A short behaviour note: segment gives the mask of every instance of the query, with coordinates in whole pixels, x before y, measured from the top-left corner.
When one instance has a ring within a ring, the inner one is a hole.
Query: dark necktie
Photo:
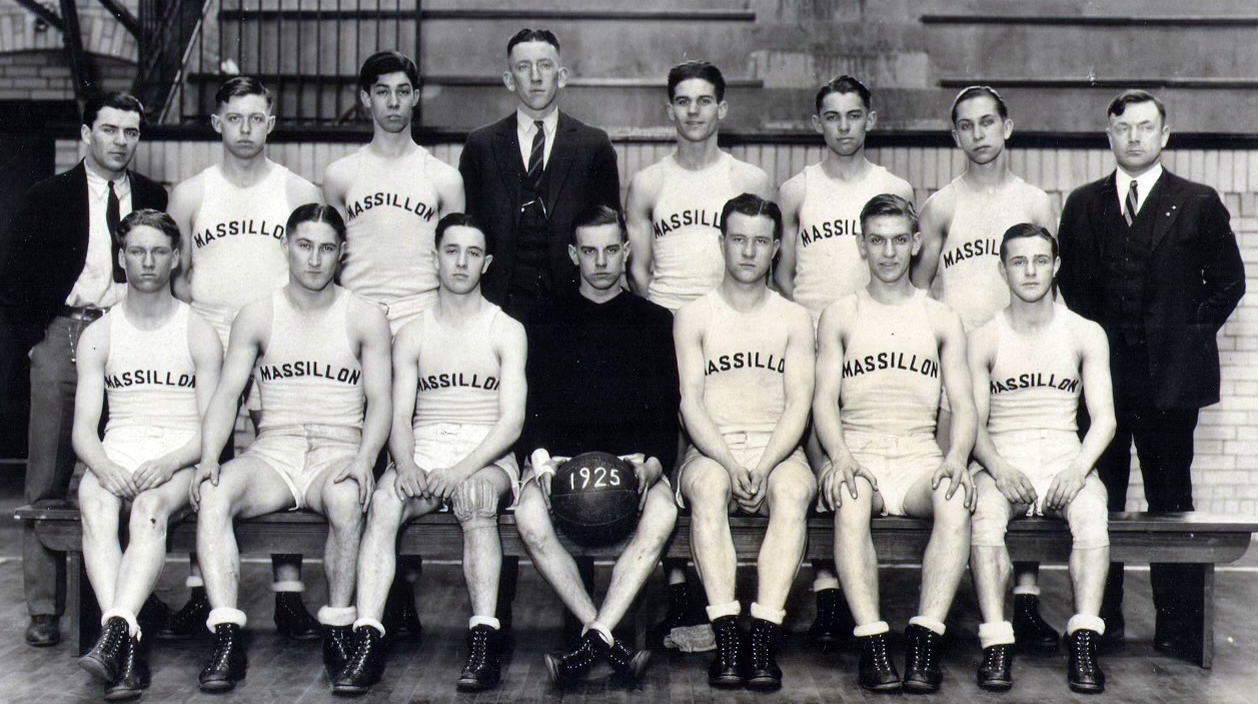
[[[114,187],[115,181],[108,181],[109,188],[106,211],[106,221],[111,243],[113,278],[115,282],[125,282],[125,273],[118,264],[118,253],[120,249],[118,234],[120,219],[120,204]]]
[[[1131,226],[1137,211],[1138,199],[1137,181],[1133,179],[1130,184],[1130,187],[1125,202],[1125,207],[1124,218],[1128,226]]]
[[[531,186],[536,187],[540,181],[542,175],[545,147],[545,135],[543,122],[538,120],[534,122],[536,132],[532,142],[527,169],[527,179]]]

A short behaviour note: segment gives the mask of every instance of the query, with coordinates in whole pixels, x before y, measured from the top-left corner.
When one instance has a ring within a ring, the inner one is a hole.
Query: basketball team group
[[[102,681],[110,701],[142,696],[153,642],[211,632],[213,649],[198,679],[204,691],[232,690],[248,672],[235,520],[300,508],[325,516],[327,601],[312,615],[303,604],[299,556],[273,555],[276,630],[283,636],[322,641],[324,672],[335,694],[363,695],[384,676],[389,641],[417,635],[418,565],[397,555],[400,530],[416,516],[448,510],[460,526],[470,613],[460,691],[497,687],[511,624],[510,602],[499,598],[503,559],[498,517],[509,509],[534,566],[583,629],[544,661],[556,686],[574,684],[602,665],[628,684],[642,678],[650,653],[612,635],[662,558],[680,512],[688,513],[692,561],[665,559],[669,607],[650,644],[713,653],[706,677],[713,688],[778,689],[786,600],[804,558],[809,516],[833,518],[834,559],[814,561],[812,644],[859,651],[858,684],[869,691],[931,693],[941,688],[947,615],[968,565],[981,610],[979,688],[1009,690],[1014,651],[1065,649],[1068,688],[1094,694],[1106,687],[1097,655],[1124,643],[1122,566],[1109,563],[1108,511],[1124,509],[1134,441],[1151,511],[1190,511],[1193,438],[1199,408],[1219,401],[1217,333],[1245,293],[1244,267],[1225,207],[1213,189],[1170,174],[1159,161],[1170,134],[1163,102],[1134,89],[1097,108],[1118,169],[1058,203],[1010,170],[1011,117],[1001,94],[986,85],[962,89],[951,105],[952,138],[967,159],[964,173],[915,208],[913,186],[865,157],[865,138],[878,119],[869,88],[844,75],[818,89],[811,124],[824,139],[824,157],[775,189],[765,171],[717,147],[728,105],[719,68],[697,60],[670,69],[664,110],[676,130],[676,151],[633,175],[622,207],[616,154],[606,133],[557,109],[568,76],[557,37],[546,29],[522,29],[506,43],[504,80],[518,110],[470,133],[455,169],[412,140],[412,112],[420,98],[417,65],[399,52],[379,52],[362,63],[358,97],[374,128],[370,143],[327,167],[321,189],[265,156],[275,118],[270,91],[251,76],[224,81],[210,123],[222,139],[221,161],[167,191],[128,168],[141,134],[144,107],[122,92],[89,100],[82,118],[83,161],[29,190],[0,240],[0,315],[8,346],[31,357],[30,502],[78,498],[86,571],[102,613],[100,637],[78,664]],[[903,515],[931,521],[916,611],[897,638],[882,615],[871,518]],[[1005,540],[1009,522],[1032,515],[1068,523],[1074,611],[1060,634],[1040,616],[1036,564],[1012,564]],[[606,517],[599,498],[622,484],[637,493],[606,593],[596,602],[569,547]],[[1153,565],[1157,649],[1175,654],[1191,651],[1203,583],[1174,565]],[[23,546],[31,645],[55,645],[64,601],[57,560],[31,533]],[[165,564],[168,521],[195,509],[197,538],[186,606],[173,611],[151,596]],[[731,514],[766,517],[750,604],[738,601]],[[257,436],[239,453],[232,447],[239,416]]]

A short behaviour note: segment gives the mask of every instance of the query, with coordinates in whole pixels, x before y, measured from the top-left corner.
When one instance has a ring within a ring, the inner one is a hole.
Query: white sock
[[[772,609],[762,605],[757,602],[753,602],[750,607],[750,613],[753,618],[759,619],[771,622],[777,625],[781,625],[784,619],[785,613],[785,609]]]
[[[238,609],[228,607],[212,608],[205,623],[209,631],[214,632],[217,625],[224,624],[234,624],[244,628],[247,622],[247,617],[245,613]]]
[[[986,622],[979,625],[978,633],[983,650],[997,645],[1015,645],[1015,638],[1012,624],[1009,620],[999,622]]]
[[[386,631],[384,625],[379,621],[375,619],[365,618],[358,618],[352,625],[353,631],[365,626],[376,629],[382,636],[386,635]]]
[[[812,586],[812,592],[818,592],[829,589],[840,589],[840,583],[836,577],[826,577],[815,579]]]
[[[127,623],[129,636],[136,637],[138,641],[141,637],[141,630],[135,614],[116,608],[112,608],[107,610],[102,614],[101,621],[102,628],[109,619],[114,617],[121,618]]]
[[[615,639],[610,629],[597,621],[593,621],[586,625],[581,632],[583,637],[588,631],[594,631],[599,634],[609,647],[615,644]]]
[[[733,601],[726,604],[712,605],[707,606],[706,609],[710,621],[714,621],[720,618],[728,616],[738,616],[741,612],[741,604],[737,601]]]
[[[1069,619],[1066,629],[1067,634],[1073,634],[1076,630],[1083,629],[1094,631],[1100,635],[1105,634],[1105,623],[1103,619],[1098,616],[1089,616],[1081,614],[1076,614]]]
[[[488,625],[495,630],[500,630],[501,626],[499,621],[496,617],[476,616],[472,616],[469,620],[469,630],[480,625]]]
[[[889,632],[889,626],[887,622],[883,621],[878,621],[870,623],[856,626],[853,630],[853,635],[858,638],[884,634]]]
[[[273,582],[271,586],[272,591],[278,593],[300,593],[304,592],[304,583],[299,580],[284,580]]]
[[[323,625],[337,627],[344,627],[351,626],[357,618],[357,610],[355,606],[341,607],[333,607],[325,605],[320,608],[317,613],[317,620]]]
[[[921,626],[941,636],[945,634],[946,628],[944,623],[919,615],[911,618],[908,624]]]
[[[1020,595],[1024,595],[1039,596],[1041,592],[1039,587],[1036,585],[1032,585],[1028,586],[1016,586],[1012,589],[1015,596]]]
[[[202,576],[190,575],[185,580],[185,587],[191,589],[191,588],[204,587],[204,582]]]

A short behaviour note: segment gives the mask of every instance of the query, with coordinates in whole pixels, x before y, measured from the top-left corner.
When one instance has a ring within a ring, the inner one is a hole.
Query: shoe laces
[[[469,655],[467,668],[476,670],[487,666],[489,658],[489,645],[492,629],[487,626],[470,629],[468,638],[469,646]]]
[[[917,634],[909,639],[909,655],[917,670],[933,670],[935,653],[934,641],[937,636],[928,629],[922,629],[926,631]]]
[[[105,638],[101,645],[101,650],[112,657],[122,653],[124,644],[126,643],[130,636],[128,628],[124,621],[120,626],[111,618],[107,624],[105,632]]]
[[[866,645],[866,651],[869,655],[875,667],[881,670],[887,670],[892,667],[887,647],[887,640],[885,636],[880,634],[870,638]]]
[[[1095,656],[1096,644],[1095,633],[1087,629],[1080,629],[1073,634],[1072,639],[1074,646],[1072,653],[1075,667],[1085,674],[1092,674],[1095,667],[1096,660]]]
[[[231,629],[223,625],[217,629],[216,649],[211,664],[210,669],[223,669],[228,666],[228,662],[236,640],[235,635]]]
[[[752,664],[757,669],[767,669],[773,660],[773,630],[765,624],[756,623],[751,630],[749,638]]]
[[[719,658],[724,663],[730,663],[736,659],[739,642],[739,634],[736,625],[731,617],[728,622],[714,624],[715,638]]]
[[[357,639],[345,669],[351,672],[356,672],[365,669],[367,660],[373,655],[379,638],[370,633],[365,632]],[[364,628],[374,631],[374,629],[368,626]]]
[[[987,670],[1004,671],[1010,650],[1004,646],[994,646],[989,648],[985,649],[984,656],[983,668]]]

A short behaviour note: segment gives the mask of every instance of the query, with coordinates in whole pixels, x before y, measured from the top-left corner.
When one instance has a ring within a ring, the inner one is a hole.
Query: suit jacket
[[[1164,171],[1143,208],[1153,208],[1152,252],[1144,284],[1143,325],[1152,376],[1159,383],[1153,398],[1161,409],[1195,409],[1218,402],[1220,374],[1216,335],[1245,292],[1244,267],[1227,210],[1213,189]],[[1070,194],[1062,212],[1059,237],[1062,264],[1058,284],[1068,306],[1088,319],[1100,319],[1105,260],[1123,256],[1122,251],[1106,251],[1105,227],[1122,222],[1114,172],[1105,178],[1082,186]]]
[[[87,177],[84,161],[73,168],[39,182],[27,191],[0,240],[0,336],[5,336],[6,351],[25,353],[38,343],[48,325],[68,296],[84,267],[89,237],[89,207]],[[164,211],[168,198],[165,189],[154,181],[130,171],[132,209],[151,208]]]
[[[501,304],[507,292],[515,262],[521,202],[521,188],[525,170],[519,147],[516,113],[478,129],[468,136],[459,164],[465,187],[468,213],[489,230],[494,259],[482,283],[482,289],[489,300]],[[558,289],[576,288],[576,271],[567,255],[573,221],[584,208],[601,203],[620,210],[620,194],[616,155],[605,131],[585,124],[561,111],[547,167],[548,186],[545,199],[549,220],[551,278]]]

